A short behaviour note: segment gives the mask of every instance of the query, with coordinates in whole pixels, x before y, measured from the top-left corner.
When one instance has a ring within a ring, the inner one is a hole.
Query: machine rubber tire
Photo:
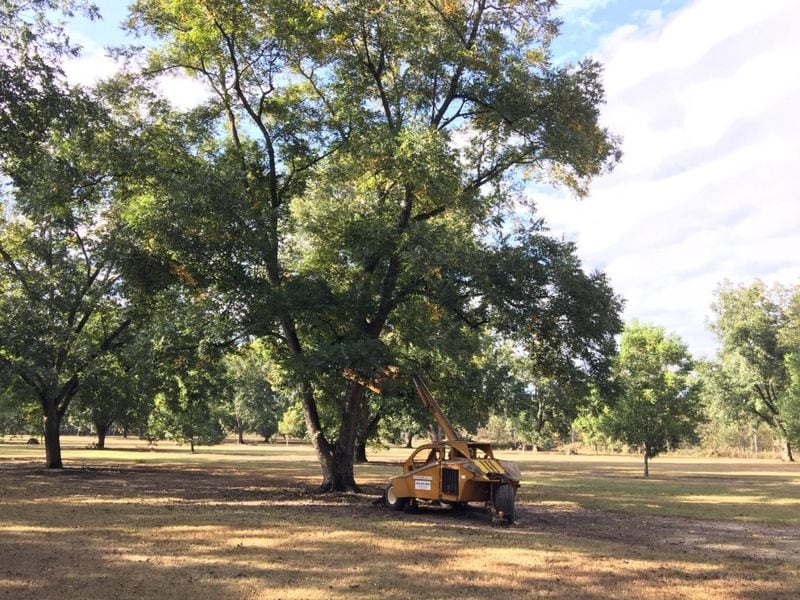
[[[398,511],[402,510],[405,506],[407,502],[408,498],[401,498],[397,496],[391,483],[384,492],[384,505],[393,510]]]
[[[513,523],[516,517],[515,510],[515,490],[513,486],[509,484],[502,484],[497,489],[494,496],[494,503],[496,511],[502,513],[509,523]]]

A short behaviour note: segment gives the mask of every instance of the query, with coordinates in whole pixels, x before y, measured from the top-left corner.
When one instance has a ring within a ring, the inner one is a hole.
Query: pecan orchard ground
[[[407,450],[395,449],[372,455],[375,462],[358,467],[357,476],[365,489],[363,495],[316,495],[319,468],[310,446],[256,445],[201,448],[197,455],[162,441],[152,450],[142,441],[111,439],[106,451],[84,449],[88,438],[66,438],[64,472],[47,471],[41,466],[43,449],[5,438],[0,451],[0,598],[158,598],[435,598],[456,595],[464,599],[537,597],[560,598],[797,598],[800,594],[800,467],[767,460],[660,458],[654,461],[650,482],[639,479],[640,458],[503,453],[520,464],[524,478],[517,525],[508,529],[492,529],[490,515],[477,507],[462,513],[433,508],[413,514],[391,512],[372,503],[387,477],[397,472]]]

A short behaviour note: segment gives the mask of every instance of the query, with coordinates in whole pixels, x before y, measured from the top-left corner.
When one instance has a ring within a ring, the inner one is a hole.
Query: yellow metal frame
[[[502,485],[513,486],[512,494],[505,494],[510,501],[512,513],[514,495],[520,484],[521,476],[516,464],[495,458],[490,444],[461,440],[422,379],[414,373],[413,380],[420,399],[438,423],[446,437],[446,441],[428,443],[417,448],[404,463],[402,475],[391,478],[387,495],[393,505],[398,500],[396,507],[400,507],[409,499],[459,504],[473,502],[490,502],[495,499],[497,490]]]

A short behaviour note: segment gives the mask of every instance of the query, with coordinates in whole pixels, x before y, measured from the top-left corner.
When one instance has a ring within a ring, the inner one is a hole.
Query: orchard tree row
[[[96,11],[84,0],[0,0],[0,195],[0,376],[5,404],[36,403],[43,425],[48,467],[61,468],[60,432],[70,411],[90,413],[98,429],[138,414],[141,431],[167,431],[190,442],[219,435],[212,412],[237,420],[236,402],[261,404],[258,410],[293,407],[286,418],[300,414],[320,462],[324,490],[356,489],[352,465],[368,439],[391,423],[409,432],[420,417],[407,375],[415,371],[426,377],[451,418],[469,430],[536,390],[568,398],[596,414],[623,415],[626,404],[644,398],[655,405],[672,395],[679,405],[696,408],[691,362],[680,343],[662,332],[626,336],[617,355],[621,303],[602,272],[585,273],[572,244],[551,236],[523,190],[528,181],[560,186],[582,196],[592,178],[612,168],[620,157],[617,140],[597,122],[604,96],[597,62],[554,66],[549,45],[559,29],[549,1],[430,0],[425,2],[240,0],[132,1],[128,29],[144,43],[115,50],[124,65],[114,77],[89,88],[70,84],[61,67],[76,52],[58,19]],[[752,408],[792,439],[779,402],[790,367],[782,364],[783,381],[760,381],[761,401]],[[164,94],[163,77],[173,75],[191,79],[206,90],[190,109],[177,108]],[[667,365],[661,382],[628,374],[625,360],[642,370]],[[719,385],[753,385],[720,370]],[[648,457],[667,442],[638,439]],[[530,417],[540,429],[547,411]],[[736,405],[750,411],[745,391]],[[390,366],[402,376],[383,378]],[[380,379],[382,394],[370,390]]]
[[[694,361],[681,339],[657,326],[633,322],[622,331],[618,353],[612,359],[608,393],[593,385],[590,393],[570,393],[560,381],[529,375],[529,398],[518,398],[493,415],[486,433],[507,443],[543,447],[578,440],[598,450],[634,449],[643,453],[647,475],[648,459],[682,444],[696,446],[709,453],[726,452],[743,448],[757,453],[778,444],[784,461],[793,461],[792,447],[800,443],[800,284],[767,286],[759,280],[745,286],[723,282],[717,291],[710,328],[718,337],[719,349],[714,359]]]

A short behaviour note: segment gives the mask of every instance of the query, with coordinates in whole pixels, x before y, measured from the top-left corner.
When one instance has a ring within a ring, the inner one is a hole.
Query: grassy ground
[[[490,515],[478,507],[461,514],[435,508],[412,514],[392,512],[371,502],[408,452],[400,448],[372,455],[373,462],[356,468],[365,493],[357,495],[318,496],[314,491],[320,471],[308,446],[227,445],[200,449],[196,454],[164,442],[152,449],[143,443],[111,438],[108,450],[87,450],[88,438],[65,439],[65,470],[51,473],[42,468],[44,450],[16,440],[0,443],[0,598],[326,598],[592,598],[727,598],[744,600],[800,597],[800,466],[770,461],[659,458],[652,462],[650,481],[641,480],[638,458],[508,453],[501,456],[518,461],[524,474],[517,525],[508,529],[492,529]]]

